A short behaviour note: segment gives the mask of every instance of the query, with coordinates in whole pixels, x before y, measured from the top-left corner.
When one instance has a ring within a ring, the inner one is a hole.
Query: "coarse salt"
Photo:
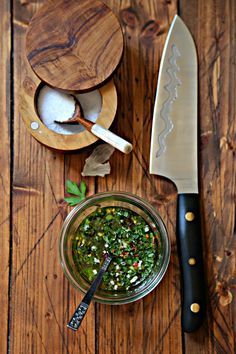
[[[39,92],[38,96],[37,105],[37,110],[40,118],[47,128],[57,133],[66,135],[75,134],[82,132],[85,128],[80,124],[76,125],[61,125],[54,122],[56,120],[61,122],[67,120],[73,116],[75,109],[75,101],[73,96],[62,92],[44,85]],[[95,122],[98,116],[101,111],[102,103],[101,95],[99,90],[95,90],[88,93],[80,94],[75,94],[75,96],[79,101],[83,111],[85,118],[89,119],[90,121]]]

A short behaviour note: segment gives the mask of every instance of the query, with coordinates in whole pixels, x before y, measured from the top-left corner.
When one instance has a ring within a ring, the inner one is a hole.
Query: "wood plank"
[[[1,2],[0,23],[0,31],[1,35],[0,40],[0,50],[1,56],[0,75],[1,79],[0,88],[0,129],[1,133],[0,156],[0,201],[0,248],[1,252],[0,265],[0,274],[1,294],[0,298],[1,320],[1,338],[0,353],[2,354],[7,352],[8,327],[8,306],[9,300],[8,296],[9,282],[9,270],[10,234],[10,187],[11,183],[10,170],[10,140],[11,118],[10,102],[11,96],[10,80],[11,70],[11,56],[10,52],[11,48],[11,20],[10,5],[9,1],[5,0]]]
[[[235,110],[235,83],[236,79],[235,60],[236,49],[235,44],[236,27],[235,25],[236,5],[235,1],[193,1],[181,0],[180,13],[186,23],[195,37],[199,57],[200,99],[200,107],[199,111],[201,143],[200,158],[200,177],[204,230],[205,262],[208,296],[208,314],[206,323],[198,332],[185,336],[185,344],[186,352],[191,354],[208,353],[235,353],[236,347],[235,342],[236,322],[235,297],[236,293],[235,282],[236,278],[235,269],[235,171],[235,135],[236,131]]]
[[[15,115],[14,138],[13,214],[13,236],[14,234],[12,277],[11,329],[10,348],[12,353],[95,353],[95,331],[94,310],[92,306],[81,328],[79,336],[67,329],[66,323],[82,297],[69,284],[61,269],[58,253],[58,247],[59,235],[62,222],[67,212],[61,204],[61,199],[64,195],[64,182],[67,177],[78,179],[85,156],[83,151],[67,159],[65,164],[64,154],[47,149],[34,140],[26,130],[19,114],[19,99],[17,94],[26,76],[31,79],[34,75],[25,60],[25,32],[30,18],[43,2],[21,3],[14,1],[14,47],[15,51],[14,74]],[[94,185],[92,179],[90,185]]]
[[[150,201],[157,209],[163,218],[167,226],[171,240],[172,248],[171,264],[165,277],[157,289],[143,299],[129,305],[117,306],[111,306],[97,305],[97,347],[100,353],[145,354],[168,353],[182,353],[182,347],[180,316],[180,300],[179,269],[176,249],[175,228],[175,212],[176,190],[172,184],[156,176],[150,176],[148,172],[149,164],[149,156],[152,115],[160,57],[170,23],[177,9],[177,2],[170,3],[147,1],[124,1],[120,4],[116,1],[107,0],[106,3],[113,9],[120,19],[124,31],[125,43],[124,57],[116,76],[116,80],[119,96],[119,110],[113,126],[113,130],[133,143],[134,147],[132,154],[125,156],[116,151],[110,159],[112,168],[111,174],[104,178],[98,178],[97,191],[112,190],[120,190],[134,193]]]

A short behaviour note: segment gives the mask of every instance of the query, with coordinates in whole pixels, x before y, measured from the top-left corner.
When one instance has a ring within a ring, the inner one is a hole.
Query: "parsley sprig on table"
[[[86,185],[84,181],[81,181],[79,185],[74,182],[67,180],[66,183],[66,192],[74,196],[65,197],[64,199],[70,206],[74,206],[80,203],[86,196],[86,189],[87,189]]]

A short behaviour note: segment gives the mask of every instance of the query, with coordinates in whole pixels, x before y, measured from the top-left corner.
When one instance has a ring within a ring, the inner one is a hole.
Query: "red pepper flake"
[[[126,256],[130,253],[126,251],[124,252],[123,253],[122,251],[121,256],[125,258],[126,257],[128,257]]]
[[[149,234],[146,234],[146,238],[148,239],[150,237]]]
[[[138,262],[134,262],[133,265],[134,268],[137,268],[138,266]]]

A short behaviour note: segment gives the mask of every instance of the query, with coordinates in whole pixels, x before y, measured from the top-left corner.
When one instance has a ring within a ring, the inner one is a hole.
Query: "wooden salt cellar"
[[[102,99],[102,108],[96,122],[108,129],[115,117],[117,106],[117,97],[115,85],[111,77],[121,60],[123,49],[123,34],[118,19],[104,3],[98,0],[93,1],[87,0],[50,0],[37,12],[30,22],[26,37],[26,55],[31,68],[27,74],[20,93],[21,97],[21,105],[20,109],[22,118],[31,134],[44,145],[64,151],[76,150],[88,146],[98,139],[86,130],[78,134],[66,135],[58,134],[48,129],[42,122],[37,114],[36,104],[37,94],[40,88],[44,83],[54,88],[70,93],[78,92],[82,93],[99,88]]]

